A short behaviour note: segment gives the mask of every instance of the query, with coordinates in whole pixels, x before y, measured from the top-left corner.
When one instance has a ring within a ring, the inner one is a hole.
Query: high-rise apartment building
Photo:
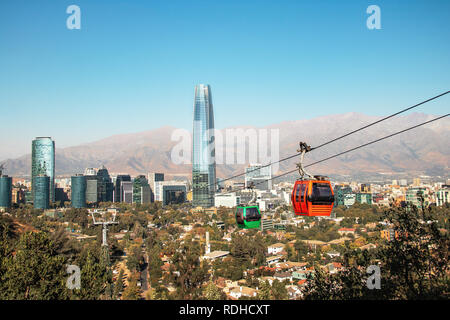
[[[212,99],[210,86],[201,84],[195,87],[194,110],[193,133],[193,166],[192,170],[193,192],[193,206],[208,207],[214,206],[214,196],[216,189],[215,143],[214,130],[214,120]]]
[[[40,175],[46,175],[49,179],[50,183],[49,185],[50,199],[51,203],[55,201],[55,142],[49,137],[37,137],[32,142],[32,171],[31,169],[32,176],[32,193],[34,196],[35,188],[35,178]]]

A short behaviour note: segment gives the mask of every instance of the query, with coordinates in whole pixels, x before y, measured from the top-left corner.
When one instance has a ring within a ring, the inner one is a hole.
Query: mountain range
[[[450,118],[443,119],[321,163],[308,169],[315,174],[346,176],[381,174],[420,174],[436,176],[448,176],[450,161]],[[77,146],[56,149],[56,175],[68,175],[84,172],[85,167],[99,167],[104,164],[111,173],[145,174],[149,172],[162,172],[173,175],[190,175],[192,168],[187,164],[177,165],[171,159],[172,148],[179,142],[171,140],[171,136],[176,128],[168,126],[157,129],[136,133],[115,135],[98,141]],[[258,128],[249,126],[243,129],[268,129],[270,138],[270,129],[279,130],[279,159],[295,154],[298,148],[299,141],[305,141],[313,147],[333,139],[381,118],[360,113],[346,113],[301,120],[293,120]],[[420,113],[412,113],[407,115],[395,117],[306,154],[305,165],[420,123],[434,118],[437,116]],[[27,154],[16,159],[9,159],[3,162],[6,168],[5,173],[14,176],[29,176],[31,167],[31,155]],[[243,172],[245,164],[227,165],[217,164],[217,177],[224,177]],[[280,163],[279,172],[294,169],[299,157]],[[225,129],[220,131],[226,136]]]

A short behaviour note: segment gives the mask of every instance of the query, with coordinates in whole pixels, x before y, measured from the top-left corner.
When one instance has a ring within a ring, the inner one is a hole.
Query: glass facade
[[[43,175],[42,175],[34,177],[35,183],[33,188],[33,192],[34,196],[33,198],[34,208],[37,209],[49,209],[50,195],[50,177]]]
[[[86,207],[86,188],[87,186],[86,181],[86,177],[82,175],[71,176],[71,206],[74,208],[82,208]]]
[[[140,175],[134,179],[133,186],[133,203],[140,203],[138,204],[150,203],[151,197],[150,185],[149,185],[147,180],[145,176],[141,175]]]
[[[214,195],[216,187],[215,144],[213,106],[212,102],[211,89],[209,85],[200,84],[195,87],[194,110],[193,135],[193,167],[192,171],[193,191],[193,206],[210,207],[214,206]]]
[[[0,208],[11,208],[12,190],[12,177],[9,177],[5,175],[3,177],[0,173]]]
[[[85,176],[86,180],[86,199],[87,203],[97,203],[98,199],[98,183],[97,176]]]
[[[38,137],[32,141],[32,193],[34,196],[35,188],[35,177],[41,175],[45,175],[49,177],[50,183],[49,187],[50,195],[50,201],[55,202],[55,185],[54,181],[55,177],[55,142],[49,137]]]
[[[113,194],[114,186],[111,179],[107,169],[103,166],[97,171],[98,185],[98,202],[112,202],[113,200]]]
[[[422,187],[411,187],[407,189],[406,194],[406,202],[414,205],[418,207],[422,207],[421,198],[422,196],[424,199],[424,205],[428,205],[429,203],[428,198],[427,200],[426,188]]]
[[[163,195],[162,204],[163,206],[171,204],[180,204],[185,202],[186,200],[186,186],[184,185],[163,185],[162,187],[162,191]]]
[[[129,181],[123,181],[121,184],[121,191],[120,191],[122,202],[131,204],[133,200],[133,182]]]
[[[344,206],[342,205],[346,205],[346,196],[347,196],[347,204],[349,200],[350,201],[352,196],[348,196],[346,195],[352,195],[353,193],[352,189],[348,186],[344,186],[336,185],[334,189],[335,200],[334,205],[336,207],[339,205]]]
[[[114,202],[123,202],[121,191],[121,188],[122,182],[127,181],[131,181],[131,179],[130,175],[118,175],[115,182],[114,195]]]

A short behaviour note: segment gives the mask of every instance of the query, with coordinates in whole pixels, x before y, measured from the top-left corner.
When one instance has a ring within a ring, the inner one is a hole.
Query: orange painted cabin
[[[330,216],[334,202],[334,193],[330,181],[324,180],[296,180],[291,197],[293,208],[296,215],[305,216]]]

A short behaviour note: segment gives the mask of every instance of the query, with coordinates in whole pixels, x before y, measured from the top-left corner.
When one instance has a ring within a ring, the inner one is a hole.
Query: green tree
[[[271,298],[271,287],[268,281],[267,280],[263,282],[262,281],[261,287],[259,290],[258,295],[258,299],[261,300],[270,300]]]
[[[81,252],[75,263],[76,265],[80,266],[81,272],[81,287],[79,290],[75,289],[73,291],[73,299],[90,300],[95,300],[100,299],[103,294],[105,294],[105,290],[107,286],[112,280],[112,276],[105,261],[102,256],[103,254],[102,250],[98,244],[92,244],[85,247]]]
[[[209,278],[208,270],[210,265],[205,261],[201,262],[199,258],[201,253],[199,244],[186,239],[181,247],[173,256],[173,262],[178,275],[174,274],[172,279],[177,286],[177,294],[179,299],[198,298],[202,295],[201,285]]]
[[[138,286],[137,285],[137,280],[132,278],[125,290],[123,291],[122,300],[139,300],[141,296],[140,295],[140,291]]]
[[[204,295],[205,299],[210,300],[219,300],[223,299],[223,294],[221,290],[211,281],[210,281],[204,290]]]
[[[115,283],[114,288],[113,295],[114,299],[117,299],[120,295],[123,290],[123,276],[124,272],[122,268],[119,273],[118,277]]]
[[[276,279],[272,282],[271,295],[274,300],[286,300],[288,299],[288,295],[287,290],[284,284]]]
[[[46,233],[42,232],[30,232],[22,234],[15,248],[15,254],[2,259],[2,268],[4,273],[1,275],[0,288],[0,298],[5,299],[46,300],[67,299],[69,295],[66,285],[66,262],[65,258],[57,253],[57,248]]]

